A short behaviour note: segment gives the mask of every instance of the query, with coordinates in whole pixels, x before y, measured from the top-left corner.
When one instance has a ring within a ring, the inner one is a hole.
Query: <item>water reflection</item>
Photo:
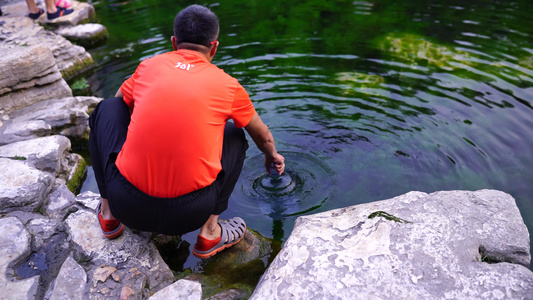
[[[262,155],[250,157],[246,159],[242,174],[234,191],[233,201],[244,202],[250,206],[258,207],[261,213],[276,221],[280,221],[290,216],[295,216],[308,213],[321,207],[331,196],[334,190],[333,175],[330,169],[318,158],[308,154],[293,152],[279,152],[285,157],[287,164],[285,172],[277,178],[270,177],[264,169]]]
[[[435,1],[419,0],[402,2],[387,0],[345,2],[339,1],[295,1],[288,7],[280,1],[240,1],[208,2],[221,19],[221,46],[213,62],[241,81],[249,93],[257,110],[273,132],[279,149],[288,155],[287,166],[292,182],[302,181],[283,196],[275,197],[260,189],[264,171],[258,150],[251,147],[242,178],[232,197],[228,216],[239,215],[262,234],[283,240],[288,236],[297,215],[389,198],[413,190],[432,192],[437,190],[494,188],[507,192],[515,197],[529,230],[533,233],[533,188],[530,183],[533,179],[533,121],[532,114],[533,84],[532,7],[527,0],[489,2],[474,0],[459,5],[442,0]],[[96,5],[97,13],[110,33],[109,43],[91,52],[100,65],[93,88],[97,94],[106,97],[114,94],[124,79],[133,73],[140,60],[171,49],[168,37],[172,34],[171,21],[178,10],[191,3],[160,0],[142,0],[118,5],[119,1],[103,1]]]

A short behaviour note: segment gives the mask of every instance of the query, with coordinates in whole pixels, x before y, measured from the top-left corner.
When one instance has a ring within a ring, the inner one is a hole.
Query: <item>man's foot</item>
[[[219,225],[221,228],[221,236],[212,240],[207,239],[200,235],[198,235],[196,244],[193,249],[193,255],[199,258],[204,259],[208,258],[223,250],[236,244],[243,238],[246,230],[246,226],[245,221],[238,217],[235,217],[225,221],[220,220]]]
[[[116,219],[112,220],[104,220],[100,212],[101,202],[97,205],[96,211],[98,219],[103,235],[108,239],[113,239],[120,236],[122,234],[124,230],[124,226],[117,220]]]
[[[43,14],[44,14],[44,10],[39,8],[39,11],[35,13],[29,13],[29,15],[28,15],[32,20],[36,20],[40,18],[39,17]]]
[[[57,11],[54,13],[48,13],[47,11],[47,16],[48,20],[53,20],[63,16],[65,16],[74,12],[74,10],[72,9],[67,9],[59,7],[55,7],[57,8]]]

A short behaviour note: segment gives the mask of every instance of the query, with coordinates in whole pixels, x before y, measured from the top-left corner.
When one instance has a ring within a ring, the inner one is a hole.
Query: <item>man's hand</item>
[[[277,153],[275,157],[267,157],[265,154],[265,167],[268,174],[271,175],[271,170],[270,166],[272,165],[278,174],[281,175],[284,171],[285,168],[284,157],[278,153]]]
[[[245,128],[252,138],[255,143],[258,147],[265,155],[265,168],[268,174],[270,174],[270,167],[272,163],[277,172],[281,175],[284,171],[285,168],[284,157],[277,152],[272,134],[268,128],[263,122],[257,113],[252,117],[252,118],[248,125]]]

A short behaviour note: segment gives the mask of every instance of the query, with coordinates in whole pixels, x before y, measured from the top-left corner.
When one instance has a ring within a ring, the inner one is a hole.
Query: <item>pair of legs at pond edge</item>
[[[50,20],[72,13],[75,10],[66,8],[71,5],[71,4],[64,1],[62,2],[58,1],[56,4],[55,0],[45,0],[46,11],[47,13],[47,18]],[[44,11],[39,8],[36,4],[35,0],[25,0],[29,11],[30,12],[29,17],[34,20],[38,19],[44,12]],[[68,6],[64,6],[67,3]],[[62,5],[65,7],[60,6]]]

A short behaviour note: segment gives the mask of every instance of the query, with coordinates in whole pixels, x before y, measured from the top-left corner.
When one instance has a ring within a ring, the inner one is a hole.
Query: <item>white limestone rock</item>
[[[8,45],[1,43],[0,50],[4,55],[0,55],[0,65],[3,71],[0,74],[0,104],[2,108],[9,112],[32,104],[40,101],[56,97],[60,98],[72,96],[72,92],[67,84],[63,79],[56,63],[56,60],[48,47],[41,45],[22,46],[16,45]]]
[[[75,45],[63,37],[50,31],[46,30],[38,24],[35,24],[30,18],[18,16],[11,14],[9,16],[3,17],[0,26],[0,40],[2,40],[2,53],[7,52],[18,52],[21,47],[26,47],[41,46],[49,49],[53,55],[56,65],[64,79],[68,80],[73,77],[84,72],[93,66],[94,62],[91,56],[83,47]],[[82,6],[91,6],[83,2]],[[55,96],[51,96],[49,99]]]
[[[52,26],[66,25],[71,26],[75,26],[83,22],[92,20],[95,16],[95,10],[93,6],[89,3],[76,1],[72,1],[72,5],[69,9],[74,9],[74,12],[68,15],[52,20],[44,19],[40,19],[41,24],[46,24]]]
[[[81,299],[83,299],[85,288],[87,281],[87,275],[84,269],[70,256],[64,262],[56,279],[55,279],[53,291],[49,299],[52,300]]]
[[[16,210],[31,212],[39,208],[42,204],[46,196],[50,191],[52,187],[53,177],[48,173],[40,171],[19,160],[7,158],[0,158],[0,213]]]
[[[77,195],[76,200],[77,202],[93,211],[95,210],[100,200],[100,194],[91,191],[87,191]]]
[[[160,255],[153,243],[149,242],[149,234],[134,234],[126,227],[123,235],[113,240],[106,239],[102,234],[95,212],[82,209],[69,215],[66,221],[67,228],[72,244],[76,246],[79,257],[86,257],[91,263],[91,270],[87,273],[91,284],[88,292],[92,295],[102,294],[102,299],[119,298],[121,294],[128,295],[134,298],[143,298],[146,284],[153,290],[157,290],[170,284],[173,280],[173,274]]]
[[[202,288],[199,282],[183,279],[177,281],[156,293],[148,299],[151,300],[162,300],[173,299],[194,300],[198,300],[202,299]]]
[[[0,145],[3,145],[48,135],[53,132],[72,138],[79,139],[87,139],[89,131],[88,120],[89,118],[88,111],[103,99],[95,97],[68,97],[66,98],[45,100],[17,110],[10,113],[6,119],[0,127]]]
[[[53,218],[60,219],[64,214],[63,212],[76,203],[76,196],[63,184],[57,184],[47,198],[46,205],[46,213]]]
[[[495,190],[483,190],[475,192],[461,191],[438,192],[431,194],[412,192],[392,199],[349,207],[298,218],[293,231],[280,252],[262,277],[251,299],[486,299],[530,299],[533,294],[533,272],[526,268],[530,262],[529,234],[514,200],[510,195]]]
[[[14,279],[14,271],[10,266],[25,255],[29,254],[30,248],[30,236],[20,221],[17,218],[11,217],[0,219],[0,285],[0,299],[34,299],[37,292],[39,281],[39,276],[18,280]]]
[[[87,24],[84,24],[71,27],[64,27],[54,31],[69,40],[85,47],[90,47],[100,43],[108,38],[108,34],[107,30],[103,25],[95,23],[91,23]]]
[[[39,170],[51,173],[55,177],[60,173],[65,163],[62,163],[62,161],[70,149],[71,145],[70,141],[67,137],[58,135],[38,138],[25,141],[17,142],[2,146],[0,146],[0,157],[8,158],[17,156],[24,158],[24,161]]]
[[[32,245],[33,249],[38,249],[42,247],[46,240],[50,238],[62,228],[62,226],[58,220],[51,219],[43,217],[38,217],[40,218],[35,218],[29,221],[27,228],[29,232],[33,237],[33,241]]]

